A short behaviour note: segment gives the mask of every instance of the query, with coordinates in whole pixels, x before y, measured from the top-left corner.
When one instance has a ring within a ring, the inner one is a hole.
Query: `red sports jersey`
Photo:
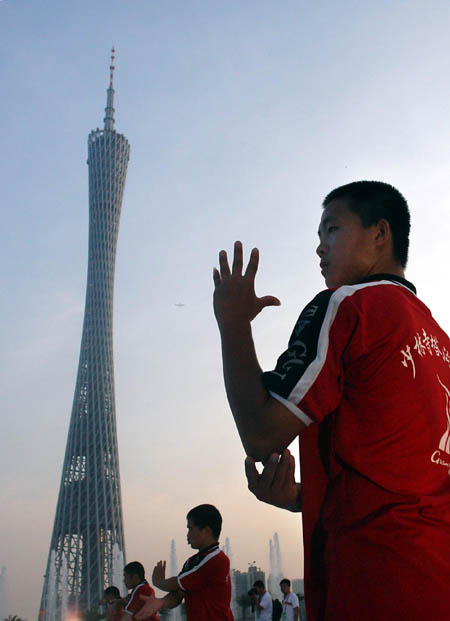
[[[133,617],[144,605],[146,601],[142,596],[146,598],[150,596],[155,596],[155,590],[149,585],[147,581],[144,581],[134,588],[129,597],[128,601],[123,611]],[[159,616],[157,612],[149,617],[146,617],[144,621],[159,621]]]
[[[233,621],[233,616],[230,607],[231,593],[230,570],[230,562],[224,552],[219,549],[219,545],[215,544],[191,557],[187,560],[178,576],[178,582],[185,595],[186,612],[188,621]]]
[[[300,438],[305,556],[305,582],[309,619],[341,621],[416,620],[449,621],[450,614],[450,340],[432,317],[430,311],[415,295],[414,286],[397,276],[376,275],[359,284],[322,292],[303,311],[295,327],[287,350],[279,359],[275,371],[263,375],[264,384],[272,394],[309,426]]]

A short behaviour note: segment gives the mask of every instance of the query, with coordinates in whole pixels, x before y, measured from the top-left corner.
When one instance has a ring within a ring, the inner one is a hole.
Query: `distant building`
[[[267,585],[265,572],[256,566],[252,564],[253,565],[250,565],[247,574],[248,572],[249,580],[249,588],[251,588],[256,580],[262,580],[266,587],[267,589]]]
[[[243,572],[233,569],[232,572],[232,582],[233,586],[232,599],[232,607],[235,621],[239,621],[244,618],[241,608],[243,606],[240,600],[244,595],[246,598],[250,609],[250,600],[248,597],[248,591],[252,588],[255,581],[261,579],[267,588],[265,572],[251,563],[247,572]],[[253,614],[248,618],[253,618]]]
[[[232,571],[234,580],[234,586],[235,590],[233,595],[233,599],[236,600],[243,595],[247,594],[250,587],[248,583],[249,581],[248,573],[233,569]]]
[[[247,595],[256,580],[262,580],[266,586],[265,573],[264,571],[254,565],[251,565],[246,573],[235,569],[232,570],[234,584],[234,589],[233,599],[237,600],[241,595]]]
[[[292,579],[291,582],[291,589],[295,594],[300,595],[304,595],[304,580],[302,579]]]

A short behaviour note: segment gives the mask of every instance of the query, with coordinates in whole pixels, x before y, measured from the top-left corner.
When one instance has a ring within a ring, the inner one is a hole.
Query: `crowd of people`
[[[185,602],[187,621],[232,621],[230,565],[229,559],[219,546],[219,538],[222,526],[222,517],[217,508],[209,504],[205,504],[192,508],[187,515],[187,541],[192,548],[199,551],[187,560],[178,575],[166,578],[166,561],[159,561],[153,569],[152,578],[152,585],[168,594],[158,599],[153,588],[146,579],[144,566],[138,561],[129,562],[124,568],[124,582],[129,594],[123,599],[117,586],[109,586],[104,593],[107,621],[130,621],[130,617],[138,621],[159,621],[159,609],[172,609]],[[263,581],[257,580],[253,586],[251,601],[259,621],[272,621],[272,599],[265,589]],[[284,595],[282,606],[286,621],[298,621],[298,600],[296,595],[291,592],[289,580],[283,579],[279,585]]]

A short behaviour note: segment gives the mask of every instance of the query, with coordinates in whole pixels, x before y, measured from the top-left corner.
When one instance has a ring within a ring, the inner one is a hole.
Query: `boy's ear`
[[[377,224],[376,242],[383,244],[390,237],[391,231],[390,225],[388,221],[382,218]]]

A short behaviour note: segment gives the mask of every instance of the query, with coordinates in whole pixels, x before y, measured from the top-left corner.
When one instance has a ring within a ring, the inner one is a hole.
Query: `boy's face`
[[[319,236],[320,242],[316,251],[321,260],[320,265],[327,287],[332,288],[354,283],[367,276],[376,272],[376,266],[377,256],[375,250],[376,246],[374,241],[377,234],[377,226],[364,228],[361,223],[360,216],[349,209],[345,199],[337,199],[330,202],[323,211],[319,229]]]
[[[134,588],[136,586],[140,583],[139,575],[135,574],[133,575],[128,573],[124,571],[124,581],[127,588],[128,589]]]
[[[290,587],[285,583],[281,583],[280,586],[280,588],[283,594],[286,595],[289,593]]]
[[[110,593],[109,594],[105,594],[104,599],[107,602],[105,603],[110,603],[116,599],[114,595]]]
[[[201,549],[206,547],[205,539],[207,538],[207,527],[200,529],[191,519],[187,519],[187,541],[190,546],[194,549]]]

